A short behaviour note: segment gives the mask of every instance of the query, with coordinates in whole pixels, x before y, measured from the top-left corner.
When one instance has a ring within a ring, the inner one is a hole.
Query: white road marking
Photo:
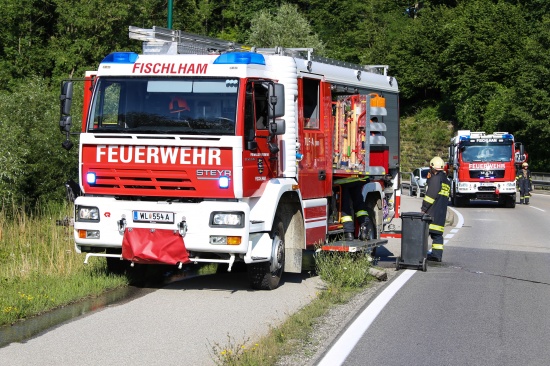
[[[528,206],[531,208],[544,212],[547,212],[545,210],[534,206]]]
[[[341,366],[347,357],[378,315],[391,299],[417,271],[413,270],[406,270],[398,277],[379,295],[370,304],[345,331],[316,366]],[[458,211],[451,207],[449,207],[455,214],[458,218],[458,222],[451,231],[452,234],[447,234],[446,238],[454,236],[464,224],[464,218]],[[444,245],[448,242],[444,240]]]
[[[455,209],[451,207],[447,207],[450,209],[458,216],[458,222],[454,229],[458,230],[458,229],[462,228],[464,223],[464,219],[462,215]]]
[[[347,329],[344,333],[332,347],[329,351],[316,366],[334,366],[341,365],[355,346],[359,340],[385,306],[397,292],[417,271],[409,269],[405,271],[390,284],[357,318]]]

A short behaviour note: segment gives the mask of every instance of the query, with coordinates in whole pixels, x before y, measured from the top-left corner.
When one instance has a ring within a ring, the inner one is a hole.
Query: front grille
[[[487,191],[494,192],[496,188],[493,186],[479,186],[478,189],[480,191]]]
[[[127,191],[141,190],[156,191],[165,191],[176,190],[195,191],[196,188],[185,170],[165,170],[143,169],[121,169],[117,168],[107,169],[92,169],[96,174],[96,184],[93,186],[103,190],[108,189]]]
[[[492,178],[496,178],[496,179],[500,178],[504,178],[505,172],[505,170],[492,170],[488,171],[482,170],[472,170],[468,173],[470,173],[470,178],[476,179],[485,178],[485,179]]]

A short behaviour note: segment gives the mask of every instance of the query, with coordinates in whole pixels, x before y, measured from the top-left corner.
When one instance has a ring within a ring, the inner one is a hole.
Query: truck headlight
[[[96,207],[81,206],[77,206],[75,207],[76,213],[75,217],[77,221],[94,221],[99,222],[99,209]]]
[[[215,227],[229,227],[240,228],[244,227],[244,212],[212,212],[210,219],[210,226]]]

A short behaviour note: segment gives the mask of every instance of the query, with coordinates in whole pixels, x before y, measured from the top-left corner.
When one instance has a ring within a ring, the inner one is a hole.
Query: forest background
[[[390,73],[399,82],[402,131],[402,171],[410,171],[413,167],[425,165],[433,155],[445,156],[450,137],[458,129],[510,132],[527,147],[531,171],[550,171],[550,2],[546,0],[478,0],[460,1],[438,0],[415,3],[393,0],[310,0],[286,1],[246,0],[173,0],[173,28],[261,47],[314,47],[317,54],[358,64],[390,65]],[[68,152],[60,147],[64,137],[58,129],[60,84],[62,79],[83,77],[85,70],[94,70],[104,57],[114,51],[141,51],[141,43],[128,38],[128,25],[143,27],[167,26],[167,0],[0,0],[2,26],[0,35],[0,198],[32,206],[41,201],[63,200],[65,196],[64,181],[78,176],[77,148]]]

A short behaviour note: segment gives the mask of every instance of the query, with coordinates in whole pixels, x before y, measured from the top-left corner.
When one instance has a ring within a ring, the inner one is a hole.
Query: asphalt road
[[[378,300],[381,292],[405,274],[410,277],[383,308],[348,356],[341,361],[347,365],[546,365],[550,355],[546,345],[550,330],[550,290],[550,224],[550,196],[534,195],[531,206],[518,206],[514,209],[499,208],[487,203],[456,209],[457,215],[451,215],[453,226],[447,227],[444,264],[430,264],[427,273],[402,269],[377,293],[365,300],[364,310]],[[0,348],[0,365],[115,365],[137,364],[160,365],[213,365],[212,352],[218,352],[230,343],[237,344],[257,339],[313,298],[322,286],[320,280],[307,274],[286,276],[283,285],[275,291],[250,291],[244,273],[234,273],[229,275],[199,277],[175,283],[128,302],[110,306],[64,323],[29,340]],[[394,272],[396,258],[400,253],[400,239],[390,239],[388,244],[377,253],[382,256],[379,264]],[[417,197],[403,197],[402,212],[418,211],[422,199]],[[334,343],[326,345],[328,351],[340,338],[333,335]],[[362,314],[360,305],[357,317]],[[341,327],[341,335],[347,327]]]
[[[530,205],[519,205],[514,209],[500,208],[489,202],[474,203],[469,207],[455,208],[454,226],[447,228],[443,264],[431,263],[427,272],[403,270],[391,282],[410,276],[387,303],[365,332],[357,335],[357,342],[347,357],[343,357],[341,362],[332,361],[331,365],[533,365],[549,365],[550,349],[548,343],[550,333],[550,196],[534,194]],[[352,321],[328,349],[334,354],[343,354],[338,348],[338,340],[349,335],[358,322]],[[364,305],[365,312],[359,312],[356,318],[362,322],[376,299]],[[420,204],[420,199],[404,197],[404,207],[414,202]],[[393,256],[399,255],[399,248],[390,243],[388,249]],[[323,364],[321,356],[316,364]]]
[[[249,289],[246,273],[232,273],[224,275],[216,275],[197,277],[177,282],[133,300],[104,308],[60,325],[24,342],[11,344],[0,349],[0,365],[71,365],[194,365],[214,365],[212,352],[220,352],[230,345],[236,346],[258,339],[308,302],[319,293],[321,283],[318,277],[311,277],[306,273],[299,275],[285,275],[283,284],[275,291],[253,291]]]

